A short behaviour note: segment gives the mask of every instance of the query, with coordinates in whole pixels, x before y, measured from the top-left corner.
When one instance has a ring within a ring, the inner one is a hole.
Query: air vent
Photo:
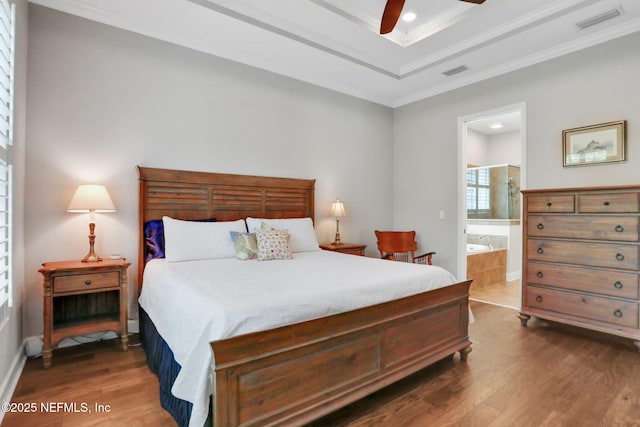
[[[616,8],[603,13],[585,20],[578,22],[575,25],[581,30],[585,29],[603,22],[617,17],[621,15],[620,10]]]
[[[442,73],[446,76],[449,77],[462,72],[469,70],[468,66],[462,65],[449,70],[448,70]]]

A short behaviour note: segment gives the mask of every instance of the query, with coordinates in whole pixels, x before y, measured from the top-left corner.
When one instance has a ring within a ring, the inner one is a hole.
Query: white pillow
[[[312,221],[310,217],[302,218],[274,219],[253,218],[249,216],[246,220],[249,233],[259,230],[262,222],[273,228],[281,230],[286,230],[290,233],[289,247],[291,252],[296,252],[315,251],[320,250],[319,245]]]
[[[229,232],[231,231],[246,232],[246,226],[244,220],[217,222],[200,222],[179,220],[164,216],[163,221],[165,241],[165,258],[170,262],[206,259],[231,258],[236,256],[234,245]]]

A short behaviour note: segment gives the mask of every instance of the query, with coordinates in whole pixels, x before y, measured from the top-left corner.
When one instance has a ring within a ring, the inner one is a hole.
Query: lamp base
[[[98,262],[103,260],[102,258],[94,254],[88,254],[80,261],[85,262]]]
[[[339,229],[339,220],[340,219],[336,218],[336,230],[335,239],[333,243],[332,241],[332,245],[342,245],[343,243],[341,241]]]
[[[88,254],[80,261],[85,262],[96,262],[103,261],[101,257],[97,256],[94,250],[95,236],[94,232],[95,228],[95,223],[91,222],[89,225],[90,230],[89,239],[90,246]]]

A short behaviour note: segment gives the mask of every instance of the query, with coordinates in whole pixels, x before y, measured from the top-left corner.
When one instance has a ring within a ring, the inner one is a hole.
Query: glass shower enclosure
[[[506,164],[467,168],[467,219],[487,219],[520,220],[520,167]]]

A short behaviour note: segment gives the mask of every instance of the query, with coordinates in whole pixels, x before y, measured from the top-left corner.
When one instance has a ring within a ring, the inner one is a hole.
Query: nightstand
[[[361,244],[347,243],[338,244],[328,243],[324,243],[319,245],[321,249],[326,250],[343,253],[364,256],[365,252],[366,245]]]
[[[108,259],[97,262],[68,261],[43,263],[39,272],[43,275],[44,303],[43,309],[44,331],[43,366],[49,368],[52,362],[52,350],[63,338],[104,331],[114,331],[120,335],[121,350],[126,351],[128,347],[127,317],[128,298],[127,269],[131,264],[123,258],[118,260]]]

